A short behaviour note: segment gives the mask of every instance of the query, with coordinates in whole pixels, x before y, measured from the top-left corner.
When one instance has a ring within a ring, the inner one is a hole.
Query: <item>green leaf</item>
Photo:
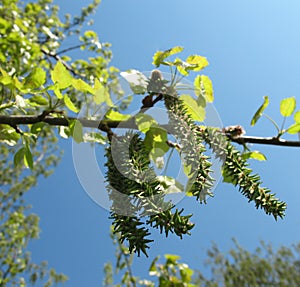
[[[300,124],[300,111],[298,111],[294,114],[294,118],[295,122]]]
[[[214,96],[212,82],[208,76],[202,75],[198,75],[195,79],[194,81],[195,93],[199,98],[199,99],[203,104],[201,97],[204,97],[207,102],[213,102],[214,98]]]
[[[73,77],[72,82],[72,86],[77,90],[83,92],[87,92],[91,94],[94,94],[95,90],[88,84],[82,80],[80,79],[74,79]]]
[[[167,135],[167,131],[159,126],[155,127],[152,126],[146,133],[144,141],[145,145],[145,146],[150,152],[150,157],[153,162],[156,162],[156,159],[163,156],[169,149],[169,145],[168,147],[167,140],[168,136]]]
[[[112,101],[107,87],[105,87],[97,78],[95,81],[94,90],[92,94],[94,95],[94,100],[96,104],[100,104],[105,102],[109,107],[113,107],[114,105]]]
[[[30,98],[29,97],[29,101],[32,107],[33,106],[45,106],[49,105],[49,104],[48,100],[43,97],[44,96],[39,95],[35,95]]]
[[[41,87],[46,81],[46,73],[42,68],[36,67],[38,68],[34,68],[34,69],[25,79],[25,81],[24,88],[28,88],[33,89]]]
[[[32,154],[28,145],[26,145],[24,156],[24,162],[25,166],[31,169],[33,169],[33,158]]]
[[[64,89],[68,87],[72,84],[72,80],[73,78],[68,71],[64,65],[59,61],[58,61],[53,70],[52,72],[51,70],[51,78],[53,82],[58,84],[58,88],[60,89]]]
[[[269,100],[268,96],[264,96],[264,101],[263,103],[256,112],[253,117],[251,121],[251,126],[254,126],[258,120],[262,115],[263,112],[269,104]]]
[[[222,170],[223,182],[228,183],[236,184],[235,183],[235,181],[233,177],[227,173],[225,169],[223,168]]]
[[[0,142],[3,142],[10,146],[12,146],[16,145],[20,138],[20,134],[17,133],[15,129],[8,125],[2,124],[0,126]]]
[[[180,53],[184,48],[179,46],[175,46],[177,47],[174,47],[165,51],[159,51],[154,54],[153,59],[153,66],[154,64],[157,68],[158,67],[162,64],[164,64],[164,60],[168,57],[175,54]]]
[[[135,116],[135,121],[138,127],[138,128],[141,132],[146,133],[150,128],[151,127],[155,125],[158,125],[156,121],[154,120],[152,116],[143,113],[139,113],[139,114]]]
[[[76,107],[66,93],[63,97],[64,102],[67,108],[75,113],[78,113],[79,111],[80,110]]]
[[[287,117],[291,116],[294,111],[296,107],[296,99],[293,97],[289,97],[291,98],[286,98],[282,100],[281,99],[280,108],[280,112],[282,116]]]
[[[263,161],[267,160],[266,156],[260,152],[258,151],[250,151],[252,152],[247,152],[242,154],[242,158],[246,160],[252,158],[250,159],[254,159],[259,161]]]
[[[117,121],[125,121],[131,118],[131,115],[127,114],[122,114],[118,112],[111,109],[106,115],[106,118],[110,120]]]
[[[205,117],[205,109],[201,106],[199,106],[197,102],[194,98],[189,95],[181,95],[180,98],[182,101],[187,111],[191,116],[193,119],[193,120],[201,122],[204,121]]]
[[[179,58],[176,58],[173,63],[169,63],[172,65],[175,65],[176,66],[178,71],[184,76],[186,76],[190,73],[187,70],[187,69],[189,66],[189,64],[183,61]]]
[[[44,126],[45,126],[45,123],[43,122],[39,122],[34,124],[31,126],[30,132],[34,134],[37,134],[41,132],[42,131]]]
[[[14,158],[14,164],[16,167],[20,165],[23,162],[25,153],[26,152],[26,148],[24,147],[21,148],[15,153]]]
[[[165,254],[164,256],[168,262],[175,264],[177,264],[177,262],[175,262],[181,258],[181,257],[177,255],[169,254]]]
[[[191,66],[187,68],[187,69],[195,71],[199,71],[206,67],[209,64],[206,58],[202,56],[196,55],[190,55],[186,60],[187,63],[191,65]]]
[[[83,142],[83,127],[80,121],[76,120],[70,120],[69,124],[70,130],[70,132],[72,136],[76,143],[80,143]]]
[[[296,123],[292,125],[287,129],[287,132],[290,134],[295,134],[300,132],[300,123]]]

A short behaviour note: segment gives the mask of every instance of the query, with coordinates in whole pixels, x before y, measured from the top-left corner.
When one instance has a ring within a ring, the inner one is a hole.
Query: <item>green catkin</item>
[[[266,214],[272,214],[277,221],[277,217],[284,218],[286,207],[286,203],[279,200],[275,196],[269,189],[261,186],[261,180],[259,175],[253,174],[245,159],[242,158],[241,154],[231,143],[224,133],[218,129],[205,127],[207,128],[198,131],[218,158],[224,161],[223,172],[223,176],[230,178],[230,180],[234,185],[239,186],[239,190],[249,201],[254,201],[256,208],[262,208]]]
[[[211,163],[208,156],[205,155],[206,149],[203,143],[203,139],[199,135],[197,131],[198,126],[194,122],[191,117],[187,112],[183,104],[176,93],[173,89],[169,89],[168,93],[164,97],[164,102],[169,114],[169,125],[172,133],[177,140],[178,140],[181,147],[181,154],[183,157],[185,164],[191,168],[190,181],[191,183],[188,189],[200,202],[206,202],[207,196],[212,196],[212,192],[208,191],[212,188],[214,180],[211,176]]]
[[[165,231],[166,235],[170,232],[175,234],[180,237],[184,234],[189,234],[189,230],[193,228],[194,224],[189,221],[191,215],[184,216],[177,210],[172,213],[173,204],[164,200],[165,193],[156,177],[154,170],[150,167],[149,152],[145,147],[144,143],[138,133],[128,132],[123,136],[113,137],[110,146],[106,149],[107,167],[106,179],[108,183],[107,188],[111,202],[112,200],[111,213],[111,219],[113,220],[114,232],[119,233],[121,242],[127,239],[129,246],[129,252],[136,252],[139,256],[142,251],[147,257],[148,244],[153,241],[147,238],[150,234],[148,229],[144,226],[148,225]],[[160,209],[161,213],[157,213]]]

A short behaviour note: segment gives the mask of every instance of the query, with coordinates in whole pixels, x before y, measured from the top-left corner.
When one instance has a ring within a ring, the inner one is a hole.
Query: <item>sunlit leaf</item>
[[[169,254],[165,254],[164,256],[168,262],[170,262],[174,264],[177,263],[175,262],[181,258],[181,257],[177,255]]]
[[[16,130],[10,126],[8,125],[1,124],[0,127],[0,142],[4,142],[6,144],[10,146],[13,146],[17,144],[20,138],[20,134],[16,132]]]
[[[58,61],[55,66],[54,68],[51,72],[51,78],[53,82],[58,84],[59,89],[63,89],[68,87],[72,84],[72,80],[73,78],[70,74],[69,72],[63,64],[59,61]]]
[[[107,112],[106,117],[107,119],[115,121],[125,121],[131,118],[131,115],[127,114],[122,114],[118,112],[111,109],[111,110]]]
[[[300,111],[298,111],[294,114],[294,118],[295,122],[300,124]]]
[[[46,73],[42,68],[36,67],[25,79],[25,88],[28,88],[33,89],[41,87],[45,82],[46,80]]]
[[[167,138],[168,138],[166,130],[160,127],[150,127],[150,128],[146,133],[146,135],[144,141],[146,147],[150,152],[150,156],[155,163],[156,158],[161,157],[169,150],[169,147],[167,143]]]
[[[287,129],[287,133],[291,134],[295,134],[300,132],[300,123],[296,123],[292,125]]]
[[[199,106],[197,102],[194,98],[189,95],[181,95],[180,98],[182,101],[188,113],[189,114],[190,114],[193,119],[193,120],[201,122],[204,121],[205,117],[205,109],[201,106]]]
[[[269,104],[269,100],[268,96],[264,96],[264,101],[263,103],[256,112],[253,117],[251,121],[251,126],[254,126],[260,117],[262,116],[263,112]]]
[[[207,102],[213,102],[214,98],[214,96],[212,82],[208,76],[202,75],[198,75],[195,79],[194,81],[195,93],[200,99],[201,102],[201,96],[204,97]]]
[[[83,92],[87,92],[91,94],[93,94],[94,93],[94,89],[88,84],[82,80],[80,79],[74,79],[73,77],[72,82],[72,86],[77,90]]]
[[[282,116],[287,117],[291,116],[294,111],[296,107],[296,99],[293,97],[289,97],[291,98],[286,98],[282,100],[281,99],[280,106],[280,112]]]
[[[157,68],[158,67],[162,64],[163,64],[164,60],[168,57],[175,54],[180,53],[182,50],[183,52],[183,47],[177,46],[176,47],[169,49],[165,51],[159,51],[154,54],[153,59],[153,66],[154,64]]]
[[[259,161],[263,161],[267,160],[266,156],[260,152],[258,151],[249,151],[251,152],[247,152],[242,154],[242,158],[247,160],[248,159],[254,159]]]
[[[190,55],[186,60],[187,63],[191,65],[188,69],[195,71],[199,71],[206,67],[209,64],[206,58],[202,56],[196,55]]]
[[[137,125],[139,130],[144,133],[145,133],[149,130],[151,126],[156,125],[157,125],[157,123],[153,118],[152,116],[143,113],[139,113],[139,114],[135,116],[135,121]]]
[[[71,100],[67,95],[66,93],[63,97],[64,101],[65,104],[67,108],[75,113],[78,113],[79,111],[79,109],[75,106]]]
[[[106,87],[97,79],[96,78],[94,86],[93,91],[94,100],[96,104],[106,103],[109,107],[113,107],[114,105],[112,101],[107,87]]]

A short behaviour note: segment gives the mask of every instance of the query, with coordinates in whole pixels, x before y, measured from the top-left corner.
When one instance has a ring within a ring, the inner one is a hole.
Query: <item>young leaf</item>
[[[20,138],[20,134],[16,132],[16,130],[10,126],[8,125],[1,124],[0,127],[0,142],[3,142],[10,146],[12,146],[16,145]]]
[[[49,104],[47,98],[46,100],[43,96],[39,95],[35,95],[30,98],[29,97],[29,101],[32,107],[33,106],[47,106]]]
[[[263,103],[256,112],[253,117],[251,121],[251,126],[254,126],[258,120],[262,115],[263,112],[269,104],[269,100],[268,96],[264,96],[264,101]]]
[[[169,147],[167,143],[167,131],[164,129],[160,127],[154,127],[152,126],[146,133],[145,139],[144,142],[146,147],[150,152],[150,158],[155,162],[157,158],[164,156],[164,155],[169,149]]]
[[[203,75],[199,75],[195,78],[194,82],[195,92],[198,97],[203,96],[204,96],[207,102],[213,102],[214,99],[212,82],[208,76]]]
[[[300,123],[296,123],[292,125],[287,129],[287,132],[290,134],[295,134],[300,132]]]
[[[205,118],[205,109],[201,106],[199,106],[196,100],[189,95],[181,95],[180,98],[182,101],[187,111],[195,121],[203,122]]]
[[[258,151],[252,151],[250,152],[244,153],[242,154],[242,158],[246,160],[250,158],[253,159],[260,161],[264,161],[268,159],[265,156],[265,155]]]
[[[291,98],[286,98],[282,100],[281,99],[280,108],[280,112],[282,116],[287,117],[291,116],[295,109],[296,105],[296,99],[293,97],[289,97]]]
[[[58,61],[53,70],[52,72],[51,70],[51,78],[53,82],[58,84],[59,89],[64,89],[70,86],[72,82],[73,77],[70,74],[64,65],[59,61]]]
[[[32,154],[28,145],[26,145],[24,156],[24,162],[25,166],[31,169],[33,169],[33,158]]]
[[[73,77],[72,82],[72,86],[77,90],[83,92],[87,92],[91,94],[95,94],[94,93],[95,90],[88,84],[82,80],[80,79],[74,79]]]
[[[125,121],[131,118],[131,115],[127,114],[122,114],[118,112],[111,109],[106,115],[106,118],[110,120],[117,121]]]
[[[45,82],[46,80],[46,72],[41,68],[37,67],[26,77],[25,82],[25,88],[28,88],[33,89],[41,87]]]
[[[72,136],[76,143],[80,143],[83,142],[83,128],[81,122],[77,120],[71,120],[69,124],[70,130],[70,132]]]
[[[71,100],[67,95],[66,93],[63,97],[64,101],[65,104],[67,108],[75,113],[78,113],[79,111],[79,109],[75,106]]]
[[[97,79],[96,78],[94,86],[93,91],[94,100],[96,104],[100,104],[105,102],[109,107],[113,107],[114,105],[110,97],[107,87],[106,87]]]
[[[300,111],[298,111],[294,114],[294,118],[295,122],[300,124]]]
[[[31,126],[30,132],[34,134],[37,134],[42,131],[42,130],[45,125],[45,123],[43,122],[39,122],[34,124]]]
[[[183,47],[177,46],[175,47],[174,47],[165,51],[159,51],[154,54],[153,59],[153,66],[154,64],[157,68],[158,67],[162,64],[164,64],[164,60],[168,57],[175,54],[180,53],[182,50],[183,52]]]
[[[206,67],[209,64],[206,58],[202,56],[196,55],[190,55],[186,60],[187,63],[191,65],[191,66],[186,69],[188,69],[194,71],[199,71]]]
[[[139,113],[139,114],[135,116],[135,121],[137,125],[139,130],[144,133],[145,133],[149,130],[151,126],[157,125],[157,122],[149,115],[143,113]]]
[[[19,166],[21,163],[23,161],[26,150],[26,149],[24,146],[21,148],[15,153],[14,158],[14,164],[15,166]]]

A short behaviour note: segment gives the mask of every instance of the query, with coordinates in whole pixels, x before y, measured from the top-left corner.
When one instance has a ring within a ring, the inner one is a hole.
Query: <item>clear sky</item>
[[[152,70],[152,55],[158,50],[164,50],[177,45],[185,46],[184,55],[199,54],[207,57],[211,65],[203,71],[213,80],[215,95],[215,106],[225,126],[240,123],[246,130],[248,135],[263,136],[273,136],[276,129],[265,119],[261,119],[255,128],[249,126],[250,120],[266,94],[270,97],[271,104],[266,112],[280,122],[279,103],[282,98],[295,96],[300,110],[300,2],[296,0],[291,1],[269,0],[242,0],[214,1],[192,0],[185,1],[171,0],[160,1],[156,0],[103,0],[95,16],[95,24],[93,28],[99,33],[100,41],[112,43],[112,50],[114,55],[113,64],[121,70],[133,68],[142,71]],[[196,224],[192,234],[181,240],[171,236],[167,240],[154,231],[152,236],[155,240],[151,247],[148,260],[143,257],[135,259],[134,274],[145,275],[151,261],[157,254],[172,253],[179,254],[191,267],[202,269],[206,251],[214,240],[223,252],[233,246],[231,238],[235,237],[243,247],[253,250],[262,239],[275,245],[297,243],[300,239],[300,207],[299,169],[300,149],[279,147],[252,146],[264,153],[268,157],[268,162],[253,162],[252,166],[262,177],[264,184],[277,193],[278,197],[287,202],[288,207],[285,219],[277,222],[250,203],[231,185],[220,183],[215,191],[215,198],[208,200],[208,205],[200,205],[192,199],[185,199],[179,204],[194,215],[192,219]],[[60,144],[64,151],[64,155],[54,174],[48,178],[40,180],[37,187],[28,194],[27,199],[33,206],[33,211],[41,217],[41,238],[30,245],[34,261],[49,260],[49,265],[68,275],[71,280],[64,286],[100,286],[103,276],[102,269],[105,262],[114,260],[114,249],[108,235],[110,223],[108,212],[95,204],[86,194],[78,180],[73,166],[71,141],[61,140]],[[60,0],[61,14],[78,12],[81,6],[89,2]],[[73,56],[81,57],[80,52]]]

